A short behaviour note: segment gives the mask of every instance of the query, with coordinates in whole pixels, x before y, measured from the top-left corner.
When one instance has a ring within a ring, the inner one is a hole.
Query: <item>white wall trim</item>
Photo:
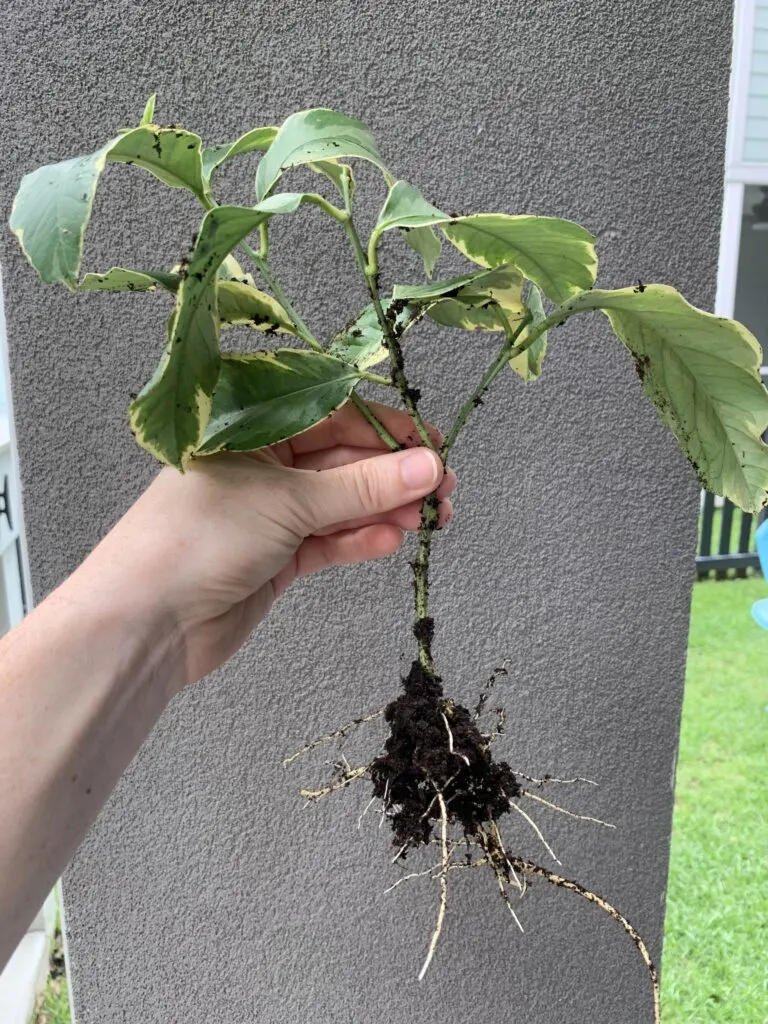
[[[720,244],[715,305],[715,313],[720,316],[731,318],[734,312],[742,223],[743,206],[745,186],[740,182],[727,182],[725,186],[721,225]]]
[[[7,387],[7,411],[12,471],[14,479],[14,524],[19,536],[21,551],[21,569],[25,591],[27,611],[31,611],[34,602],[31,582],[23,505],[23,497],[21,489],[21,480],[14,415],[13,390],[11,383],[9,357],[7,340],[3,293],[2,271],[0,269],[0,373],[4,373]]]
[[[732,166],[743,165],[743,160],[754,33],[755,13],[756,0],[735,0],[734,11],[733,44],[730,84],[730,112],[728,123],[726,146],[726,179]]]
[[[763,185],[768,186],[768,164],[757,163],[751,164],[739,163],[729,165],[726,169],[726,173],[725,178],[726,182],[735,182],[753,185]]]

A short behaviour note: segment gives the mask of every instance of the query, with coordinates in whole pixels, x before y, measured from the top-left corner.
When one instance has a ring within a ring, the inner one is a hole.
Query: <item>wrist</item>
[[[99,546],[79,568],[47,599],[71,630],[90,636],[90,655],[94,668],[101,668],[105,679],[113,678],[117,685],[144,692],[150,703],[159,702],[163,707],[183,685],[183,638],[178,624],[149,566],[140,559],[131,559],[129,553],[117,556],[115,551]]]

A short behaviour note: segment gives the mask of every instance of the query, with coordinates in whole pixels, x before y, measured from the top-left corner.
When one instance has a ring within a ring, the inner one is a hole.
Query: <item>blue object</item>
[[[762,573],[768,581],[768,519],[765,519],[756,531],[756,545]],[[752,614],[757,623],[763,628],[768,630],[768,597],[754,603],[752,607]]]

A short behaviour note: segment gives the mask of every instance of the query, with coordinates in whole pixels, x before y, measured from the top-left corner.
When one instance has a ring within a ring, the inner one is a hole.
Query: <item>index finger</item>
[[[350,401],[311,428],[282,443],[289,447],[294,456],[340,445],[365,448],[374,448],[386,451],[388,447],[361,413]],[[403,446],[418,446],[420,440],[413,422],[407,413],[374,401],[367,401],[366,405],[393,437]],[[426,425],[435,447],[439,448],[443,441],[443,434],[431,424]]]

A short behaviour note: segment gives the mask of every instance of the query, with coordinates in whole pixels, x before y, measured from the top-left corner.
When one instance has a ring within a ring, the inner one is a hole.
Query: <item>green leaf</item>
[[[139,271],[118,267],[113,267],[103,273],[86,273],[77,286],[77,290],[81,292],[98,291],[108,292],[141,291],[154,291],[159,283],[167,290],[174,292],[178,289],[180,279],[179,274],[148,271]]]
[[[317,108],[293,114],[283,123],[270,147],[258,166],[256,177],[256,194],[258,200],[263,200],[271,191],[284,171],[301,164],[315,164],[324,160],[356,157],[364,159],[375,165],[388,177],[387,172],[372,136],[366,126],[358,120],[325,108]]]
[[[422,227],[408,228],[404,227],[401,234],[408,245],[422,257],[426,276],[431,279],[434,268],[441,253],[442,247],[442,242],[431,227]]]
[[[217,274],[220,266],[232,248],[266,219],[266,215],[246,207],[222,206],[209,211],[203,220],[196,244],[177,295],[176,310],[169,324],[169,340],[157,370],[130,408],[131,423],[138,443],[160,460],[181,469],[202,440],[211,409],[211,398],[220,369]]]
[[[253,285],[253,278],[251,274],[245,272],[235,257],[229,253],[219,267],[217,273],[218,278],[225,281],[232,280],[239,281],[240,283]]]
[[[447,216],[431,204],[427,202],[418,190],[405,181],[399,180],[392,185],[372,234],[372,241],[375,246],[383,232],[395,228],[400,228],[407,244],[422,256],[426,274],[430,278],[441,251],[441,242],[430,226],[448,220]]]
[[[761,348],[751,333],[739,323],[704,312],[690,305],[675,289],[664,285],[647,285],[613,291],[595,290],[573,298],[563,309],[569,314],[598,308],[606,313],[616,334],[630,351],[647,397],[654,403],[663,422],[673,431],[705,488],[725,497],[746,511],[756,511],[766,500],[768,488],[768,447],[760,438],[768,428],[768,393],[760,380]]]
[[[492,267],[511,262],[549,298],[559,304],[583,290],[591,288],[595,281],[597,262],[593,237],[583,228],[573,222],[553,217],[513,216],[502,214],[480,214],[448,220],[441,229],[451,243],[472,261],[486,267]]]
[[[316,424],[345,402],[360,377],[351,366],[326,354],[300,350],[284,349],[271,353],[257,353],[235,356],[224,356],[219,380],[215,391],[210,419],[200,453],[207,454],[222,450],[247,451],[258,449],[296,435]]]
[[[514,323],[526,313],[522,300],[523,279],[516,267],[510,264],[457,277],[427,285],[396,285],[393,291],[394,298],[423,304],[429,316],[441,325],[472,330],[502,331],[503,325],[495,306],[502,311],[507,322]]]
[[[93,154],[42,167],[28,174],[23,178],[13,204],[9,223],[29,261],[45,283],[61,282],[74,291],[82,258],[84,234],[91,212],[96,187],[107,158],[108,146]]]
[[[329,354],[337,357],[361,370],[366,370],[388,358],[388,351],[384,341],[384,336],[374,306],[370,303],[346,329],[334,338],[329,348]],[[392,299],[382,303],[385,315],[393,316],[393,327],[398,337],[420,319],[424,311],[423,306],[406,304]]]
[[[377,238],[383,231],[405,227],[412,228],[441,223],[449,219],[446,215],[424,199],[420,192],[406,181],[398,180],[391,187],[374,229],[374,234]]]
[[[510,359],[510,367],[527,382],[531,382],[539,377],[547,347],[547,333],[545,330],[523,353]],[[546,312],[544,308],[541,293],[536,285],[530,283],[526,303],[532,318],[530,324],[524,328],[518,338],[518,344],[524,342],[531,332],[546,319]]]
[[[209,183],[214,170],[226,161],[233,157],[255,151],[260,152],[268,149],[277,135],[278,128],[269,126],[253,129],[242,135],[232,143],[217,145],[205,148],[202,153],[202,167],[204,180]]]
[[[143,114],[140,121],[140,126],[144,126],[153,123],[156,100],[156,94],[152,94],[149,98],[145,106]]]
[[[273,195],[256,204],[255,210],[271,215],[281,215],[293,213],[304,203],[314,203],[322,197],[315,193],[292,193],[286,192]]]
[[[217,288],[219,318],[222,327],[237,325],[246,325],[260,331],[273,333],[292,334],[296,333],[288,314],[276,299],[252,286],[238,281],[219,280]]]
[[[355,190],[355,182],[351,166],[335,160],[324,160],[311,163],[308,165],[313,171],[326,177],[333,183],[341,195],[344,196],[347,189],[351,200]]]
[[[46,283],[60,282],[74,291],[80,270],[85,232],[91,214],[96,187],[107,161],[136,163],[172,187],[186,188],[202,199],[204,195],[199,137],[183,130],[163,129],[150,125],[130,130],[112,140],[95,153],[39,168],[23,178],[11,211],[10,226],[16,235],[27,258]]]
[[[107,160],[140,166],[170,187],[187,189],[194,193],[202,202],[205,198],[206,190],[202,175],[201,138],[197,135],[182,129],[161,128],[155,125],[145,125],[121,136],[108,146]]]

